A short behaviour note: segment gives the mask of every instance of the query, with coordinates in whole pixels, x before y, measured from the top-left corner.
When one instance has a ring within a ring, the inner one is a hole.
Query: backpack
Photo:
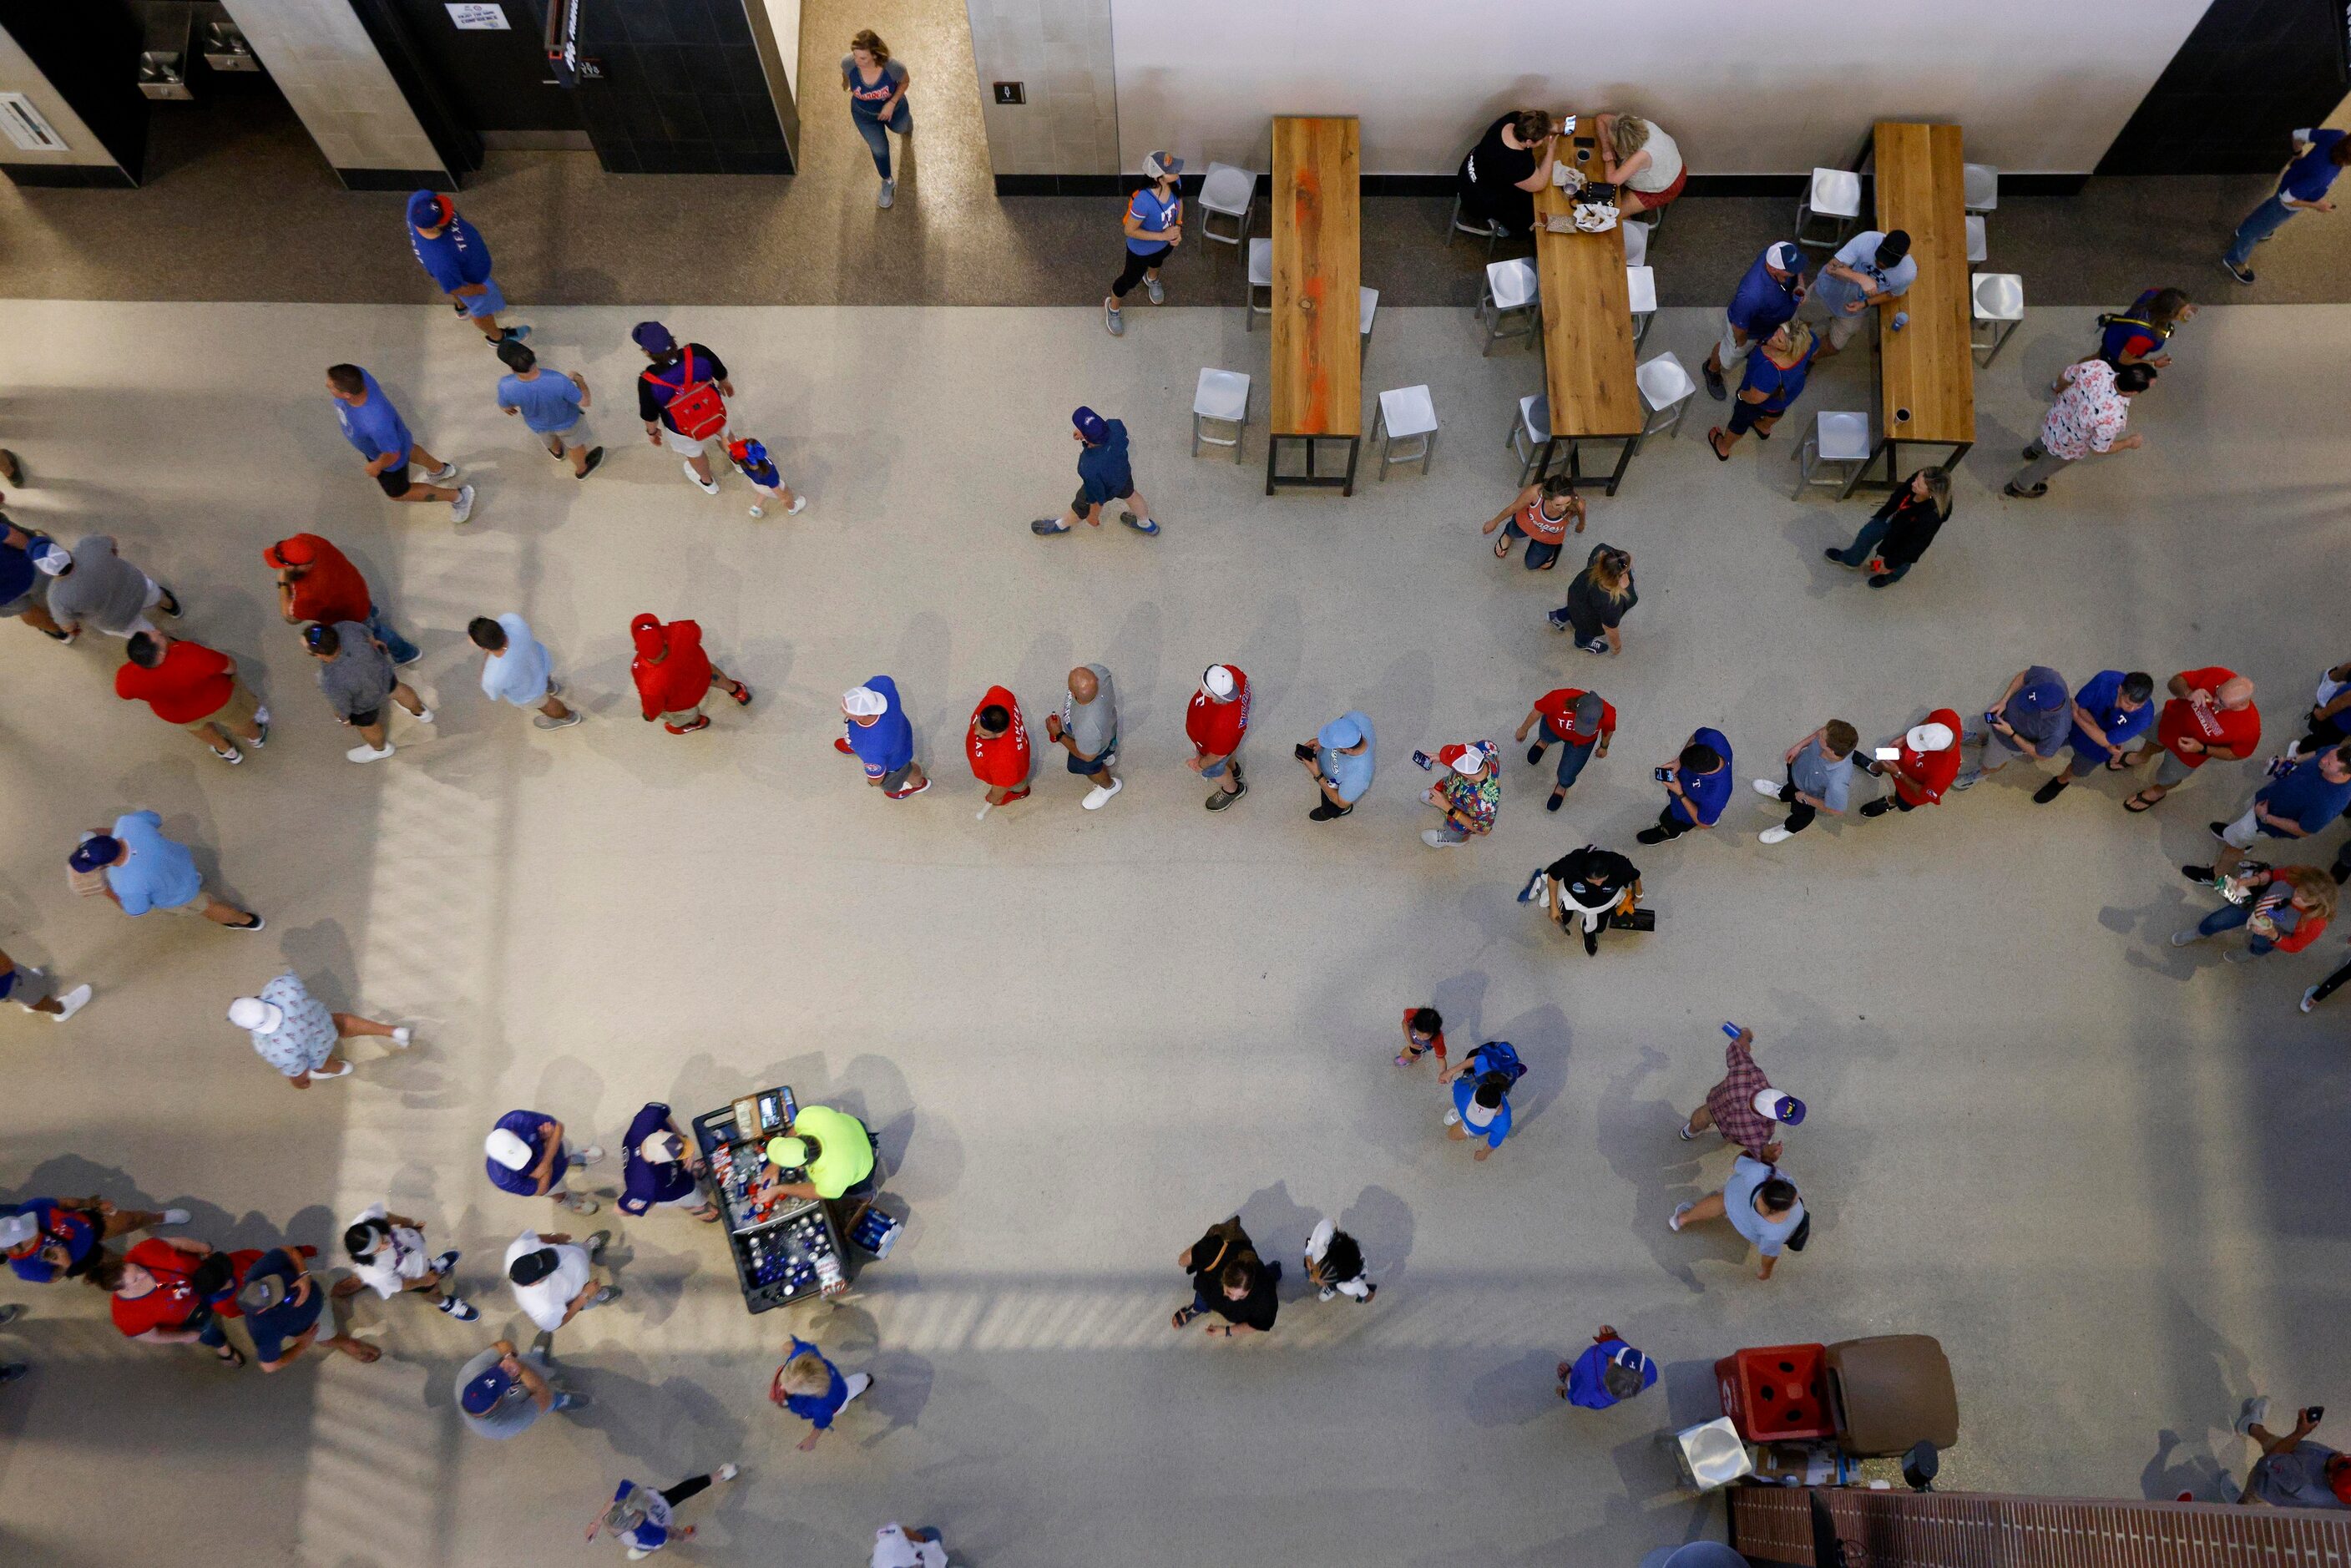
[[[1521,1061],[1510,1042],[1497,1040],[1484,1043],[1475,1048],[1469,1054],[1473,1060],[1481,1056],[1485,1059],[1479,1072],[1480,1082],[1488,1073],[1500,1074],[1507,1073],[1506,1090],[1525,1075],[1530,1069]]]
[[[726,427],[726,412],[723,401],[712,382],[696,378],[693,348],[685,347],[680,365],[682,380],[674,383],[655,375],[650,367],[643,375],[655,385],[672,389],[674,394],[664,409],[676,431],[687,439],[701,440],[717,434]]]

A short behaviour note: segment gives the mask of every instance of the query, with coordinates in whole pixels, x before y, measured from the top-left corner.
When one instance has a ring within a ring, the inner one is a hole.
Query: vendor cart
[[[708,1170],[747,1311],[758,1313],[814,1296],[831,1296],[847,1289],[846,1255],[827,1205],[818,1199],[760,1199],[754,1197],[765,1163],[764,1147],[770,1139],[782,1134],[798,1114],[789,1087],[766,1089],[695,1118],[692,1125]],[[803,1179],[804,1172],[789,1169],[779,1173],[785,1181]]]
[[[1748,1445],[1748,1476],[1772,1485],[1843,1485],[1858,1473],[1858,1459],[1906,1455],[1923,1443],[1938,1451],[1957,1444],[1959,1421],[1955,1388],[1947,1357],[1933,1336],[1900,1333],[1828,1343],[1782,1345],[1744,1349],[1719,1361],[1714,1368],[1724,1416],[1711,1427],[1729,1427],[1731,1438]]]

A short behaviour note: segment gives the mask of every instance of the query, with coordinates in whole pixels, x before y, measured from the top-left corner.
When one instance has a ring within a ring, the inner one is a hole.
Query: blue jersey
[[[421,266],[444,293],[462,286],[484,283],[490,277],[492,263],[488,247],[474,226],[463,216],[455,216],[435,236],[429,239],[411,225],[412,246]]]
[[[1126,213],[1127,218],[1151,235],[1164,235],[1168,229],[1181,224],[1183,204],[1179,184],[1163,200],[1153,186],[1143,187],[1132,195]],[[1165,238],[1137,238],[1129,236],[1125,247],[1132,253],[1142,254],[1158,250],[1166,244]]]

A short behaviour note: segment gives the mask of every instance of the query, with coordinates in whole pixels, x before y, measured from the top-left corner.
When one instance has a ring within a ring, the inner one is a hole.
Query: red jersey
[[[713,667],[702,647],[700,628],[695,621],[682,620],[660,627],[666,643],[666,657],[652,663],[641,653],[632,662],[631,672],[639,692],[644,716],[650,720],[665,713],[690,711],[700,705],[712,685]]]
[[[291,584],[291,610],[298,620],[333,624],[344,621],[366,622],[371,607],[371,593],[361,574],[334,544],[321,537],[308,533],[292,536],[282,543],[290,544],[299,541],[308,546],[312,557],[304,572]]]
[[[2239,758],[2248,756],[2258,746],[2262,726],[2257,706],[2250,703],[2241,710],[2200,706],[2182,697],[2172,697],[2160,709],[2156,733],[2157,740],[2188,768],[2200,767],[2206,759],[2206,752],[2181,752],[2177,743],[2183,737],[2193,737],[2208,747],[2221,746]],[[2238,678],[2236,673],[2225,667],[2214,666],[2181,672],[2179,677],[2188,687],[2215,693],[2228,681]]]
[[[1219,703],[1196,687],[1186,710],[1186,731],[1200,757],[1224,757],[1233,755],[1246,734],[1249,716],[1250,693],[1248,677],[1238,666],[1227,665],[1237,680],[1234,696]]]
[[[1945,708],[1932,711],[1923,723],[1946,726],[1954,738],[1951,746],[1937,752],[1922,753],[1913,748],[1905,735],[1894,780],[1899,799],[1913,806],[1938,804],[1960,771],[1961,752],[1959,738],[1963,731],[1957,712]]]
[[[184,726],[216,712],[228,702],[235,685],[227,656],[193,642],[174,642],[161,663],[152,670],[128,661],[118,669],[114,687],[120,699],[146,701],[159,719]]]
[[[1519,528],[1531,541],[1552,546],[1562,546],[1574,521],[1572,507],[1557,518],[1550,517],[1543,509],[1543,498],[1540,496],[1519,511],[1515,520]]]
[[[1603,698],[1599,727],[1595,733],[1580,733],[1573,727],[1573,711],[1579,700],[1587,694],[1581,688],[1562,688],[1548,693],[1536,700],[1533,707],[1554,733],[1572,744],[1589,747],[1602,737],[1613,736],[1618,722],[1617,711]]]
[[[974,711],[967,731],[967,756],[977,781],[993,788],[1016,789],[1027,782],[1032,768],[1031,743],[1021,709],[1014,695],[1001,685],[989,687]],[[990,706],[1002,706],[1011,716],[1010,727],[1005,734],[992,737],[982,735],[979,725],[980,711]]]
[[[156,1288],[146,1295],[129,1299],[118,1294],[110,1298],[111,1315],[118,1329],[128,1338],[156,1329],[175,1330],[186,1325],[205,1303],[189,1279],[202,1259],[183,1252],[160,1239],[150,1238],[131,1248],[126,1260],[148,1270],[156,1280]],[[241,1316],[233,1298],[249,1268],[264,1255],[260,1249],[245,1249],[228,1253],[233,1271],[225,1299],[214,1304],[214,1312],[220,1316]]]

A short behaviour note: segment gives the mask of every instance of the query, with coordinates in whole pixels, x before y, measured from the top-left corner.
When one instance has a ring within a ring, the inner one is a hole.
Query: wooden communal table
[[[1360,249],[1359,121],[1353,117],[1277,117],[1272,124],[1271,392],[1267,494],[1280,485],[1337,487],[1351,496],[1362,438],[1361,345],[1359,329]],[[1336,440],[1345,442],[1344,472],[1316,471],[1317,446]],[[1303,446],[1304,473],[1281,473],[1279,460],[1285,442]]]
[[[1876,227],[1907,231],[1918,275],[1905,298],[1890,308],[1907,311],[1908,324],[1900,331],[1890,330],[1890,316],[1880,312],[1877,362],[1881,406],[1878,434],[1868,462],[1859,466],[1841,494],[1849,497],[1855,488],[1889,489],[1905,478],[1904,444],[1949,446],[1946,465],[1957,466],[1974,441],[1971,277],[1966,255],[1963,141],[1959,126],[1879,121],[1874,131]]]
[[[1604,234],[1550,231],[1546,218],[1572,215],[1573,202],[1553,183],[1535,193],[1536,244],[1551,434],[1540,455],[1536,478],[1548,475],[1556,452],[1564,444],[1570,481],[1584,482],[1580,457],[1582,443],[1598,440],[1622,443],[1614,466],[1604,478],[1605,493],[1614,495],[1638,442],[1645,419],[1638,390],[1622,225]],[[1598,178],[1601,163],[1596,148],[1569,144],[1561,158],[1588,178]]]

